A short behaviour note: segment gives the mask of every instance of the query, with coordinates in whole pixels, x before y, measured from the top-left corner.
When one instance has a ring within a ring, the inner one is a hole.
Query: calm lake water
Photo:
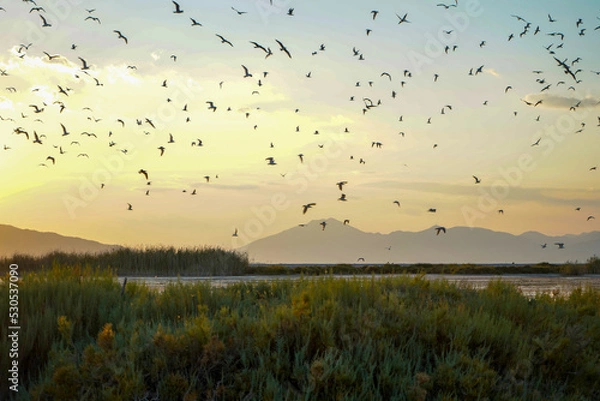
[[[444,280],[462,286],[478,289],[485,288],[490,281],[500,279],[506,282],[512,283],[518,287],[525,296],[531,297],[543,293],[554,293],[558,292],[562,295],[568,294],[576,288],[590,286],[600,291],[600,275],[587,275],[568,277],[557,275],[475,275],[440,275],[432,274],[423,276],[430,280]],[[212,285],[218,287],[241,282],[258,282],[284,280],[300,280],[300,274],[290,276],[233,276],[199,277],[128,277],[128,282],[144,282],[148,287],[161,290],[169,283],[180,281],[185,283],[208,282]],[[333,275],[337,279],[346,279],[359,278],[370,279],[370,275],[359,276],[345,275]],[[320,279],[327,276],[304,276],[305,279]],[[377,280],[391,275],[373,275]],[[119,282],[123,283],[124,277],[119,277]]]

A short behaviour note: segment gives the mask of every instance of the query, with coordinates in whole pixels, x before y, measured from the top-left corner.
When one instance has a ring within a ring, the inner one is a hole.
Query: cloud
[[[484,71],[490,74],[495,77],[499,77],[502,75],[494,69],[492,68],[485,68]]]
[[[151,58],[155,61],[157,61],[161,58],[163,51],[155,51],[150,53]]]
[[[9,99],[2,97],[0,97],[0,109],[6,109],[11,110],[15,107],[13,107],[13,102]]]
[[[555,109],[564,109],[568,110],[573,107],[580,108],[591,108],[600,107],[600,99],[592,96],[587,96],[580,99],[580,98],[564,96],[548,94],[529,94],[524,97],[525,102],[526,101],[534,104],[540,101],[543,101],[536,107]]]

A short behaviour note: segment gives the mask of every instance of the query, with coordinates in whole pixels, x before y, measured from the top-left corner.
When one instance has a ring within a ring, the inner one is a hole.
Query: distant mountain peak
[[[361,257],[368,263],[535,263],[542,262],[563,263],[569,260],[586,260],[600,250],[600,231],[578,235],[565,236],[565,249],[559,249],[554,244],[557,238],[537,233],[516,235],[483,228],[458,227],[446,227],[446,233],[437,234],[434,226],[419,232],[397,231],[386,234],[364,232],[350,224],[346,225],[334,218],[312,219],[304,224],[253,242],[239,249],[248,253],[251,261],[259,263],[354,263]],[[540,246],[547,243],[546,249]]]

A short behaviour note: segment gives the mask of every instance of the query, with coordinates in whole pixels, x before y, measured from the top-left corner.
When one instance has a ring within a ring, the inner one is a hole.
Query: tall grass
[[[600,293],[590,288],[577,290],[565,298],[542,295],[531,300],[523,297],[515,287],[496,280],[481,292],[439,281],[429,281],[421,277],[355,278],[344,280],[331,278],[239,283],[224,287],[210,287],[210,283],[170,284],[160,293],[138,283],[128,284],[122,296],[120,286],[110,273],[89,268],[76,270],[56,265],[49,271],[25,274],[21,284],[22,362],[24,384],[18,399],[49,400],[194,400],[198,399],[237,400],[338,400],[475,400],[479,399],[506,400],[600,400]],[[0,352],[6,356],[6,315],[0,318]],[[7,300],[7,287],[0,286],[0,299]],[[6,398],[8,392],[3,388],[0,398]],[[8,368],[2,357],[0,369]]]
[[[6,265],[13,263],[19,265],[20,271],[35,271],[50,267],[54,264],[74,266],[89,266],[114,270],[118,275],[143,276],[157,275],[164,276],[199,276],[232,275],[242,274],[248,266],[248,256],[233,251],[229,251],[216,247],[177,248],[173,247],[146,247],[144,248],[120,248],[100,253],[77,253],[53,252],[43,256],[15,255],[9,258],[3,258],[0,262]]]

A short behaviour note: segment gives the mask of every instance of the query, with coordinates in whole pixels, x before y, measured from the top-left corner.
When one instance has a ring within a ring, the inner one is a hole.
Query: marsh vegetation
[[[143,400],[157,397],[161,400],[302,399],[329,400],[337,399],[480,400],[592,400],[600,398],[600,292],[582,287],[561,298],[543,294],[529,300],[511,285],[495,280],[478,291],[420,277],[389,277],[376,280],[362,275],[347,279],[295,280],[238,283],[221,288],[205,283],[171,283],[158,293],[137,282],[126,285],[124,292],[110,270],[87,267],[54,265],[51,269],[23,274],[20,286],[22,332],[20,346],[23,386],[18,399],[47,400]],[[6,356],[6,316],[1,316],[0,351]],[[7,287],[0,286],[0,299],[7,299]],[[7,361],[2,357],[0,369],[7,369]]]

